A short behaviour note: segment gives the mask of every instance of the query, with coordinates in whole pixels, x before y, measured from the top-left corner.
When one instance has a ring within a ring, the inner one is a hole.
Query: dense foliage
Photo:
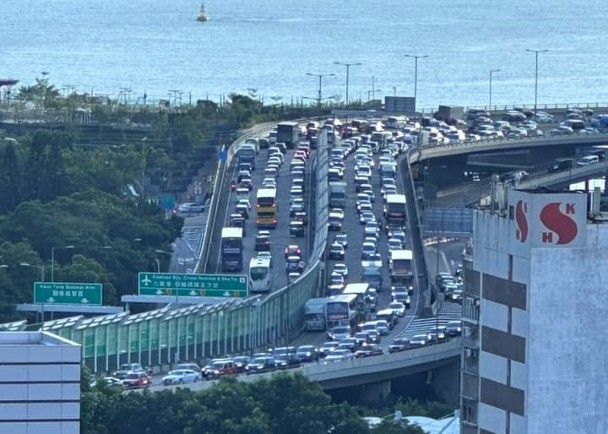
[[[81,405],[81,433],[86,434],[274,434],[367,434],[372,433],[393,434],[424,434],[423,430],[416,426],[398,425],[389,420],[373,430],[368,427],[356,408],[345,404],[335,404],[319,385],[308,381],[303,375],[283,373],[251,382],[239,381],[233,378],[223,379],[209,388],[198,392],[178,388],[175,392],[168,390],[159,392],[125,393],[118,387],[108,386],[102,383],[90,388],[86,372],[83,376],[83,391]]]
[[[137,293],[137,272],[156,269],[156,260],[164,270],[170,257],[157,252],[170,252],[172,243],[181,233],[183,219],[173,216],[167,219],[161,208],[142,199],[144,190],[146,195],[182,192],[201,166],[212,161],[220,144],[229,143],[241,128],[265,121],[306,116],[309,109],[274,105],[266,106],[254,96],[233,95],[221,105],[211,101],[198,101],[196,105],[179,107],[131,106],[114,101],[90,104],[90,96],[73,94],[64,97],[44,76],[30,86],[21,87],[12,105],[16,116],[34,116],[16,130],[27,135],[16,136],[0,130],[0,323],[22,318],[14,311],[15,303],[32,302],[33,281],[45,280],[104,283],[104,304],[117,304],[121,295]],[[89,111],[93,122],[83,126],[74,115]],[[140,195],[133,198],[128,185],[135,186]]]

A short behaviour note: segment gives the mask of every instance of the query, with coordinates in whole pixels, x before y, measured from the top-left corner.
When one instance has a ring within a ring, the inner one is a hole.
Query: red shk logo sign
[[[586,215],[586,196],[578,193],[557,193],[553,194],[533,193],[511,190],[509,194],[509,204],[512,208],[512,218],[513,222],[511,236],[518,242],[514,245],[525,245],[529,247],[563,247],[584,246],[586,241],[585,233]]]
[[[571,243],[576,237],[578,233],[578,226],[574,218],[576,215],[576,207],[574,203],[569,203],[551,202],[543,207],[540,212],[540,219],[542,223],[548,231],[542,231],[542,243],[548,244],[565,245]]]

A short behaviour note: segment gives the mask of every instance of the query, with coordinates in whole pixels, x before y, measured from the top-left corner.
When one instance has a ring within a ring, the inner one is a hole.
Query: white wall
[[[606,414],[608,406],[608,335],[605,324],[608,317],[608,226],[589,225],[587,229],[587,248],[560,248],[532,249],[529,337],[527,360],[528,370],[528,434],[543,434],[549,432],[576,434],[604,434],[608,432],[608,418]]]

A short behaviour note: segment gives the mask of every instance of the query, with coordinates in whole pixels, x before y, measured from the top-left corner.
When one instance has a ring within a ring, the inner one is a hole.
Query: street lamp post
[[[414,81],[414,97],[416,100],[417,94],[417,85],[418,65],[418,59],[427,58],[430,56],[426,55],[405,55],[406,58],[413,58],[415,62]]]
[[[493,73],[500,72],[500,69],[493,69],[489,71],[489,109],[491,112],[492,108],[492,87],[493,77]]]
[[[314,77],[318,77],[319,81],[318,90],[318,94],[317,103],[319,108],[321,107],[322,95],[322,81],[323,77],[334,77],[335,75],[334,73],[328,74],[320,74],[306,73],[306,75]]]
[[[24,267],[39,268],[41,273],[40,276],[41,282],[44,282],[45,280],[45,266],[43,265],[40,266],[31,264],[26,262],[22,262],[18,264]]]
[[[74,249],[76,247],[73,245],[67,245],[69,246],[57,247],[52,247],[51,252],[51,282],[54,282],[54,271],[55,259],[54,261],[55,254],[55,250],[59,250],[63,249],[66,250],[70,249]]]
[[[355,63],[340,62],[336,61],[335,60],[334,64],[344,66],[346,67],[346,84],[345,101],[345,105],[347,109],[349,105],[349,71],[351,66],[358,66],[363,64],[359,62]]]
[[[527,49],[524,51],[530,52],[535,54],[535,93],[534,108],[535,120],[536,118],[537,113],[538,81],[538,65],[539,53],[545,53],[549,51],[548,49],[538,50]]]

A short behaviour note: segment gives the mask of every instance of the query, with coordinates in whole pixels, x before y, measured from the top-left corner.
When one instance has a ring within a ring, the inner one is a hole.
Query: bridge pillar
[[[459,403],[459,391],[460,369],[460,362],[459,360],[431,371],[428,380],[432,386],[437,397],[440,400],[447,403]]]
[[[362,385],[362,389],[361,400],[363,405],[370,404],[382,404],[387,401],[391,394],[391,380],[384,381]]]

